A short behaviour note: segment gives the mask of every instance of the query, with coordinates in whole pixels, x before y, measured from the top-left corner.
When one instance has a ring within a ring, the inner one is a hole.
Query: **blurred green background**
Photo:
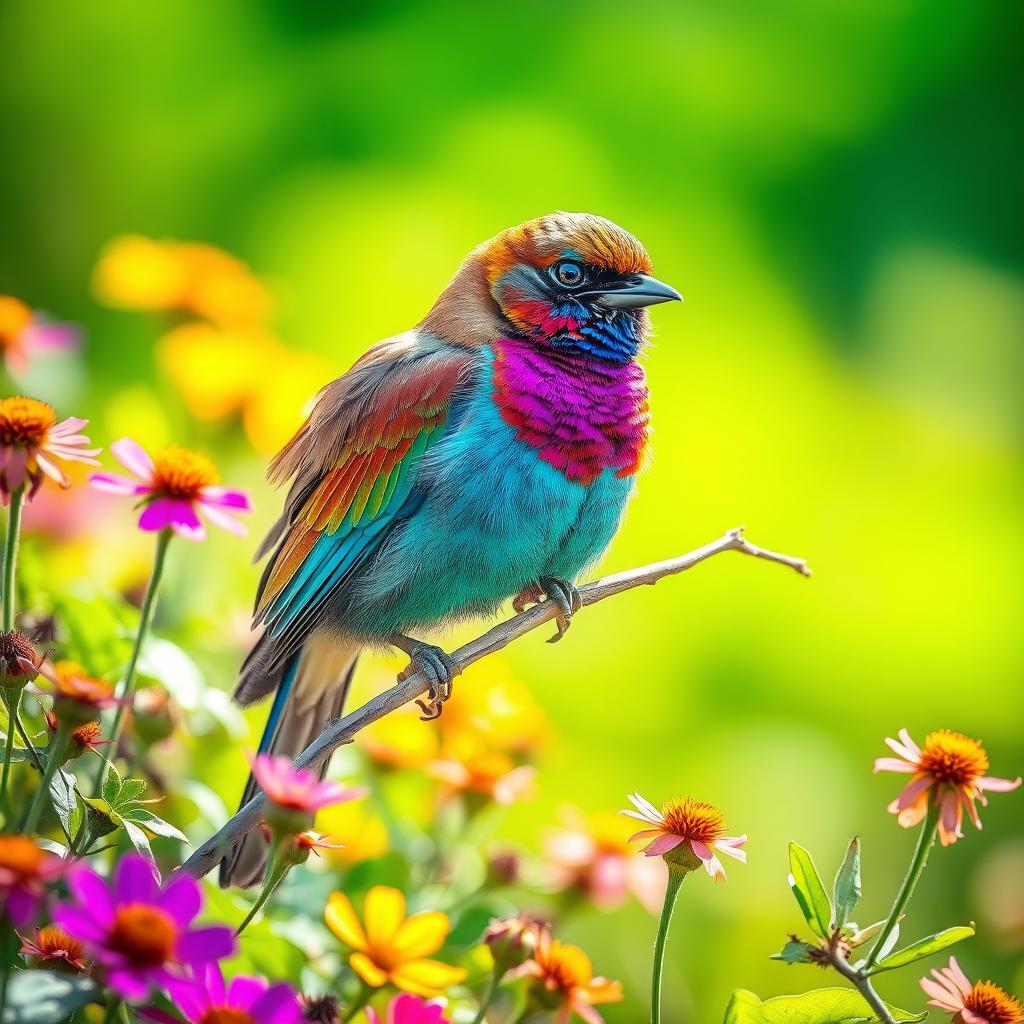
[[[734,831],[750,833],[748,866],[732,865],[726,887],[696,877],[685,886],[670,953],[667,998],[672,1020],[717,1021],[734,987],[772,995],[822,984],[818,973],[767,961],[799,919],[785,882],[787,840],[799,839],[830,873],[853,832],[865,843],[865,918],[882,917],[914,843],[884,810],[901,780],[870,773],[885,736],[949,726],[983,739],[996,775],[1015,776],[1023,764],[1020,612],[1024,195],[1019,156],[1022,6],[985,0],[780,0],[774,3],[445,3],[64,2],[9,0],[1,6],[0,290],[84,327],[85,343],[74,365],[36,364],[23,386],[69,415],[90,416],[98,444],[128,433],[151,445],[175,439],[213,453],[227,481],[253,488],[258,535],[281,501],[261,479],[267,448],[297,421],[302,401],[373,342],[417,322],[470,247],[509,225],[557,208],[602,213],[635,232],[687,304],[655,310],[656,339],[648,354],[655,428],[653,464],[603,569],[619,570],[688,550],[743,522],[752,540],[810,559],[813,580],[735,556],[589,610],[556,648],[533,635],[460,683],[500,669],[526,682],[550,718],[552,739],[541,761],[536,800],[510,808],[499,833],[531,849],[564,805],[616,810],[634,787],[656,801],[683,791],[721,805]],[[157,345],[168,318],[110,308],[90,282],[103,246],[122,233],[211,242],[247,262],[275,300],[268,323],[292,360],[257,356],[263,413],[196,416]],[[976,919],[980,935],[958,953],[967,972],[1022,989],[1024,837],[1019,793],[992,801],[982,832],[935,854],[906,934]],[[255,543],[219,534],[200,547],[179,543],[157,629],[180,636],[208,678],[230,689],[258,572],[247,564]],[[29,510],[51,580],[128,587],[144,574],[150,549],[123,507],[84,497],[86,512]],[[580,911],[562,929],[628,990],[608,1021],[638,1020],[645,1002],[654,919],[634,903],[614,912]],[[190,769],[233,804],[244,772],[240,741],[198,751]],[[912,971],[879,986],[901,1005],[922,1005]]]

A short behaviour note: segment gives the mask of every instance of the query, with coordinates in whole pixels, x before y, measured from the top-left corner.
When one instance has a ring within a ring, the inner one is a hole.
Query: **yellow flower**
[[[466,970],[424,957],[442,947],[451,927],[447,916],[439,911],[422,912],[406,917],[405,897],[399,890],[386,886],[375,886],[367,894],[364,905],[364,922],[360,922],[348,897],[339,891],[330,895],[325,914],[326,924],[339,939],[353,950],[348,963],[367,985],[377,989],[389,982],[403,991],[430,998],[465,979]]]
[[[357,741],[374,763],[383,768],[400,769],[422,768],[437,755],[437,738],[435,730],[425,726],[417,713],[408,708],[400,710],[377,720],[360,732]]]
[[[325,833],[338,838],[344,844],[343,848],[327,850],[325,856],[331,863],[346,866],[377,858],[386,853],[389,847],[387,828],[381,819],[370,812],[364,802],[353,801],[325,808],[319,813],[318,824]]]

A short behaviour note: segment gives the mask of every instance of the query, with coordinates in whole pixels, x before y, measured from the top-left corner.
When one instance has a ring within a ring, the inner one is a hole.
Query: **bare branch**
[[[711,557],[729,550],[788,566],[805,577],[812,574],[804,560],[761,548],[746,540],[741,527],[729,531],[720,538],[689,553],[667,560],[606,577],[581,587],[579,591],[584,607],[642,585],[653,585],[663,578],[683,572]],[[416,673],[335,722],[329,723],[319,737],[305,749],[295,762],[297,767],[317,771],[339,746],[350,742],[360,730],[426,692],[429,684],[422,674]],[[532,631],[555,617],[555,606],[545,601],[497,625],[453,653],[452,657],[460,670],[502,649],[514,640]],[[212,837],[193,853],[181,869],[197,878],[207,874],[241,837],[263,820],[265,797],[260,793],[236,814]]]

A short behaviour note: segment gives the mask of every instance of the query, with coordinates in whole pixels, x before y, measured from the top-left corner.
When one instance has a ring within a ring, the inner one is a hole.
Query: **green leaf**
[[[118,803],[124,803],[136,801],[145,791],[146,784],[143,780],[135,779],[127,779],[122,781],[121,787],[118,797]]]
[[[49,786],[51,801],[65,831],[70,836],[75,836],[82,820],[82,814],[76,789],[76,777],[62,768],[58,768],[54,773]]]
[[[843,861],[836,876],[834,884],[834,897],[833,901],[835,917],[834,923],[835,927],[841,927],[847,923],[862,894],[860,845],[859,838],[855,836],[850,842]]]
[[[795,938],[787,942],[778,954],[773,954],[770,959],[783,961],[788,964],[801,963],[810,963],[814,962],[810,956],[810,951],[818,947]]]
[[[814,932],[822,939],[828,939],[831,930],[832,908],[822,882],[809,853],[795,842],[789,845],[789,860],[790,868],[789,883],[805,919]]]
[[[873,974],[901,967],[941,951],[954,944],[975,935],[974,926],[955,926],[917,941],[882,959],[867,973]]]
[[[751,992],[739,990],[734,993],[726,1010],[724,1024],[878,1024],[879,1020],[859,993],[852,989],[842,988],[826,988],[792,996],[782,996],[762,1001]],[[918,1022],[926,1019],[927,1013],[915,1014],[887,1005],[891,1017],[898,1022]]]
[[[124,820],[121,823],[130,841],[137,852],[141,854],[148,860],[153,863],[154,859],[148,836],[142,828],[130,821]]]
[[[188,843],[187,837],[173,825],[144,808],[138,805],[129,805],[128,807],[122,808],[120,812],[123,819],[137,825],[149,834],[150,838],[158,836],[177,840],[184,843]]]
[[[118,803],[122,784],[121,776],[116,767],[111,761],[107,765],[107,771],[104,780],[101,792],[102,799],[111,807],[115,807]]]
[[[89,978],[33,969],[12,972],[8,986],[7,1003],[1,1024],[56,1024],[87,1003],[100,998],[100,992],[95,983]]]

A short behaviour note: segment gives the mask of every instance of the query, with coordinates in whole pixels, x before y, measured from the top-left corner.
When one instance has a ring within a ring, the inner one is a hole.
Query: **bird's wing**
[[[467,388],[476,364],[473,351],[449,346],[427,347],[406,335],[374,347],[349,372],[323,390],[308,421],[272,464],[271,479],[295,478],[282,517],[263,546],[277,545],[260,583],[256,601],[255,625],[265,621],[277,661],[294,652],[317,623],[331,594],[340,586],[347,572],[378,545],[385,531],[409,498],[422,456],[448,426],[453,399]]]

